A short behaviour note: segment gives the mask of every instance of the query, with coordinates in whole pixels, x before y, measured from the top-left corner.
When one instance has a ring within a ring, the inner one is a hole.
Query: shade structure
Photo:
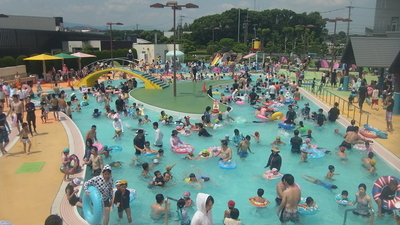
[[[251,57],[256,55],[256,53],[251,53],[243,57],[243,59],[247,59]]]
[[[178,63],[180,62],[184,62],[184,53],[180,51],[176,50],[176,59]],[[174,61],[173,59],[174,55],[174,51],[170,51],[166,53],[166,57],[172,64]]]
[[[43,54],[39,55],[31,57],[26,58],[23,60],[33,60],[42,61],[43,65],[43,73],[46,74],[46,70],[45,61],[48,60],[58,60],[63,58],[59,57],[53,56],[50,55]]]
[[[87,53],[76,52],[78,53],[74,53],[70,55],[75,56],[79,58],[78,63],[79,61],[79,71],[81,68],[81,58],[85,58],[96,57],[95,55],[85,54]]]
[[[59,53],[61,54],[57,54],[53,56],[62,58],[62,66],[64,63],[64,59],[66,59],[79,58],[79,57],[64,53]]]

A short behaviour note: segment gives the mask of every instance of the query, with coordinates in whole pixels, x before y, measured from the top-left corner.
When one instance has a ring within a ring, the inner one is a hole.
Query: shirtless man
[[[12,97],[13,101],[11,104],[11,106],[9,112],[8,111],[7,116],[12,113],[15,113],[17,118],[16,119],[17,126],[18,132],[20,132],[20,128],[19,126],[20,122],[21,124],[23,123],[23,119],[24,107],[23,102],[19,100],[19,96],[15,94]]]
[[[230,160],[231,160],[232,156],[232,152],[231,148],[227,146],[227,141],[225,140],[221,140],[221,145],[220,156],[221,158],[219,159],[224,161],[222,162],[226,162]]]
[[[349,131],[343,136],[345,139],[339,147],[345,146],[344,147],[348,148],[346,149],[350,149],[352,148],[352,144],[357,142],[361,140],[365,142],[370,141],[368,142],[372,142],[358,134],[359,128],[357,127],[353,128],[356,130],[352,131]]]
[[[289,221],[291,221],[297,224],[300,224],[300,219],[298,211],[298,205],[301,199],[301,190],[297,187],[294,186],[294,177],[290,174],[285,174],[283,178],[282,177],[282,181],[286,189],[283,191],[282,196],[282,201],[277,212],[277,216],[278,215],[281,222],[281,224],[285,224]]]
[[[96,130],[97,129],[96,125],[92,125],[91,129],[90,129],[86,134],[85,140],[90,139],[94,140],[93,141],[93,143],[98,142]]]
[[[275,202],[278,204],[276,205],[280,205],[282,201],[282,195],[284,190],[286,189],[283,182],[285,175],[284,175],[281,180],[281,182],[280,180],[276,186],[276,195]]]
[[[60,96],[57,101],[58,101],[59,109],[61,112],[66,113],[66,109],[67,105],[65,99],[64,101],[64,97],[65,96],[61,95]]]
[[[248,155],[247,149],[250,153],[254,154],[255,153],[251,152],[250,147],[250,142],[249,142],[251,138],[249,137],[251,136],[247,135],[244,140],[240,142],[237,149],[237,153],[240,157],[242,159],[246,158]]]
[[[59,121],[59,110],[58,99],[57,99],[55,94],[52,94],[51,103],[52,108],[54,117],[55,119],[55,121]]]
[[[151,207],[151,212],[150,217],[154,220],[159,220],[165,215],[168,213],[170,202],[165,201],[164,196],[161,194],[157,194],[156,197],[155,196],[157,202],[152,204]],[[161,206],[165,203],[165,207]]]

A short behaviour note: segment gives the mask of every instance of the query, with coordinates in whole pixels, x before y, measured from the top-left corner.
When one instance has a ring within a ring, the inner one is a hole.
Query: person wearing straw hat
[[[82,199],[80,198],[76,195],[79,191],[76,187],[80,185],[81,184],[81,180],[78,178],[74,178],[73,180],[68,183],[65,189],[66,196],[71,206],[83,207],[82,206]]]
[[[280,155],[279,154],[280,151],[277,146],[273,146],[273,149],[272,147],[271,152],[272,152],[268,160],[267,164],[264,168],[268,167],[272,170],[274,168],[278,169],[278,171],[280,170],[282,162],[282,159]]]

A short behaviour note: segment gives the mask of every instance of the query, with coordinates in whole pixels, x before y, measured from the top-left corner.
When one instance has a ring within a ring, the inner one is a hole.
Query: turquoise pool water
[[[91,115],[95,107],[103,111],[103,103],[96,103],[93,96],[89,100],[90,105],[82,107],[82,111],[73,113],[74,120],[84,136],[93,124],[97,125],[98,138],[100,142],[109,146],[118,145],[124,149],[120,152],[112,153],[112,159],[104,159],[105,164],[117,161],[123,162],[122,167],[113,169],[113,180],[126,179],[129,183],[128,188],[137,189],[137,198],[131,203],[132,217],[135,224],[151,224],[158,223],[150,218],[150,205],[155,202],[155,195],[159,193],[174,198],[181,198],[184,191],[191,191],[191,198],[195,201],[197,193],[201,192],[211,194],[216,201],[213,208],[214,224],[223,224],[223,214],[229,200],[234,200],[240,212],[240,218],[244,224],[280,224],[276,211],[277,207],[274,200],[276,195],[275,187],[279,180],[267,180],[263,177],[264,169],[271,151],[270,144],[278,134],[287,144],[292,136],[292,131],[286,131],[278,128],[278,121],[259,124],[253,123],[232,123],[216,130],[207,129],[214,136],[209,138],[198,137],[197,132],[190,136],[180,136],[182,141],[194,145],[196,155],[203,149],[220,145],[220,141],[227,133],[232,137],[234,128],[239,129],[242,134],[247,135],[259,131],[262,143],[258,144],[251,140],[251,148],[254,154],[250,154],[245,160],[241,160],[235,153],[233,159],[239,166],[233,170],[225,170],[218,167],[218,158],[199,161],[192,161],[183,159],[184,155],[174,153],[169,150],[169,140],[171,132],[176,125],[159,125],[164,135],[164,145],[165,155],[153,169],[165,172],[165,166],[177,163],[172,172],[175,178],[168,184],[175,183],[176,185],[165,188],[155,188],[149,189],[147,184],[148,180],[141,177],[142,168],[132,164],[131,158],[134,157],[133,140],[135,133],[132,129],[143,128],[147,132],[146,139],[154,143],[154,131],[151,123],[138,125],[137,120],[122,116],[125,131],[120,141],[112,139],[114,132],[111,120],[103,116],[94,119]],[[362,174],[361,158],[366,154],[360,154],[360,150],[354,149],[348,152],[348,161],[344,163],[336,156],[335,147],[342,143],[342,137],[333,133],[334,129],[339,129],[340,133],[344,134],[345,128],[336,123],[328,123],[323,129],[319,130],[309,120],[303,123],[313,129],[314,144],[331,150],[332,154],[319,159],[309,159],[307,163],[301,163],[300,155],[290,153],[290,146],[280,146],[280,154],[283,160],[281,173],[290,173],[295,177],[295,181],[302,187],[302,197],[312,196],[318,203],[320,212],[314,215],[301,217],[302,224],[341,224],[343,220],[345,209],[354,207],[346,207],[336,204],[333,198],[343,190],[349,190],[349,197],[353,198],[358,189],[359,183],[365,183],[367,187],[367,193],[371,196],[372,183],[381,175],[393,175],[400,178],[400,174],[381,159],[377,157],[377,175]],[[324,177],[328,171],[328,165],[335,165],[337,175],[334,182],[339,188],[331,191],[306,181],[300,177],[303,173],[328,182]],[[243,118],[248,121],[260,120],[254,116],[254,109],[247,104],[241,105],[233,104],[234,110],[231,114],[234,118]],[[198,175],[205,174],[211,178],[211,182],[204,182],[204,187],[200,190],[195,189],[182,180],[191,173]],[[248,198],[257,195],[257,188],[263,188],[265,192],[264,197],[271,202],[266,208],[257,208],[249,203]],[[347,224],[366,224],[364,219],[349,213]],[[126,215],[119,223],[116,210],[111,213],[111,224],[127,224]],[[176,216],[176,203],[171,200],[170,224],[176,224],[173,220]],[[387,216],[376,220],[376,224],[392,224],[393,220]],[[153,122],[157,120],[159,113],[146,109],[145,112]],[[317,111],[318,107],[308,100],[299,100],[299,105],[301,109],[306,101],[310,103],[311,111]],[[141,156],[140,161],[151,163],[154,156]],[[191,218],[196,210],[195,203],[193,207],[188,210]],[[285,114],[288,107],[284,107],[280,110]],[[86,180],[92,176],[88,172]],[[237,150],[230,144],[234,152]],[[132,105],[132,99],[127,105]],[[375,210],[378,207],[374,202]]]

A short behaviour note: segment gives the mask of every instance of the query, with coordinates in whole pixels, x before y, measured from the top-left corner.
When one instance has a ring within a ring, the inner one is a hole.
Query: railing
[[[347,213],[350,211],[363,210],[368,210],[370,212],[371,216],[370,221],[370,225],[373,225],[374,223],[374,211],[373,207],[370,207],[366,208],[362,208],[346,209],[345,212],[343,224],[344,225],[346,224],[347,217]]]
[[[357,125],[362,126],[369,123],[369,119],[370,113],[366,111],[360,109],[358,106],[354,105],[356,102],[351,103],[347,100],[328,90],[324,87],[320,88],[316,83],[313,91],[312,86],[312,80],[303,80],[301,87],[305,90],[312,94],[320,100],[332,107],[335,102],[339,102],[339,106],[340,114],[350,120],[355,120]]]

